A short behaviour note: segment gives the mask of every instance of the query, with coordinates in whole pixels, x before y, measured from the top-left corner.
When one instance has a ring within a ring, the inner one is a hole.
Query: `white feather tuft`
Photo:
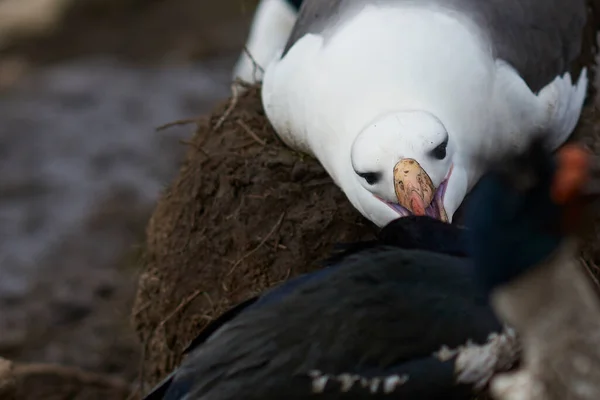
[[[542,89],[538,96],[539,100],[547,104],[547,126],[550,136],[547,142],[555,149],[561,146],[570,136],[574,130],[579,120],[587,92],[588,82],[587,69],[584,68],[581,72],[580,76],[575,86],[572,81],[571,74],[568,72],[561,76],[557,76],[554,81]]]

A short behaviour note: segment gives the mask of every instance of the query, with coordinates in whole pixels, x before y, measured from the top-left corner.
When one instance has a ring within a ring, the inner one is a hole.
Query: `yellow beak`
[[[419,216],[426,215],[426,208],[430,206],[434,198],[435,190],[432,180],[416,160],[412,159],[402,159],[394,166],[394,181],[395,193],[399,204],[412,213]]]

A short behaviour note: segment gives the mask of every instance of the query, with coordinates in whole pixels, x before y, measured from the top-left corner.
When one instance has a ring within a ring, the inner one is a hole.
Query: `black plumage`
[[[510,282],[542,262],[559,247],[566,235],[560,226],[563,209],[551,199],[551,188],[557,169],[557,163],[552,153],[544,141],[544,136],[539,135],[523,151],[494,162],[489,167],[489,172],[484,175],[472,191],[470,200],[472,205],[466,210],[466,222],[470,229],[470,234],[465,235],[467,246],[475,266],[474,271],[484,287],[489,290]]]
[[[292,5],[292,6],[296,11],[299,10],[303,2],[303,0],[287,0],[290,5]]]
[[[489,305],[487,298],[474,281],[470,263],[464,254],[461,229],[427,217],[410,217],[396,220],[381,231],[380,240],[353,244],[326,262],[328,266],[316,272],[295,278],[241,305],[209,326],[193,343],[180,367],[145,399],[263,399],[297,399],[306,398],[333,399],[354,399],[388,397],[407,399],[467,399],[471,397],[471,386],[456,383],[455,356],[441,359],[433,354],[445,346],[455,348],[468,342],[485,343],[491,332],[500,332],[502,327]],[[443,247],[444,253],[434,250]]]
[[[490,383],[490,389],[495,399],[562,400],[600,400],[600,304],[594,284],[581,262],[579,229],[595,221],[583,212],[590,200],[597,200],[597,196],[586,198],[597,187],[591,174],[597,161],[580,145],[573,144],[563,147],[555,154],[537,138],[522,151],[493,164],[474,190],[471,205],[466,212],[466,220],[470,229],[466,237],[471,249],[475,274],[489,293],[495,311],[519,336],[522,348],[521,367],[518,372],[493,379]]]

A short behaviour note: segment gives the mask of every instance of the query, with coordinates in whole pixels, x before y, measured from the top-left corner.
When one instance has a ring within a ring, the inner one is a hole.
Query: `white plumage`
[[[315,156],[345,193],[356,209],[377,225],[382,226],[401,215],[426,214],[449,221],[482,173],[472,158],[493,155],[507,149],[523,146],[539,128],[549,128],[554,146],[559,146],[569,137],[579,118],[587,87],[587,75],[584,69],[573,86],[569,72],[557,77],[536,95],[510,63],[496,57],[488,34],[466,15],[430,2],[392,1],[363,1],[364,5],[349,13],[342,14],[319,32],[308,32],[297,39],[282,57],[280,50],[267,68],[264,76],[262,98],[267,117],[282,140],[291,147]]]

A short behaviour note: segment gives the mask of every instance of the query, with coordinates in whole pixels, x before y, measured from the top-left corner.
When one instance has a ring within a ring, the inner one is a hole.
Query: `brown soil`
[[[289,150],[279,141],[266,121],[256,87],[241,96],[220,129],[213,128],[230,104],[223,104],[209,117],[201,121],[178,177],[167,190],[157,207],[147,229],[146,259],[133,316],[138,333],[145,346],[144,374],[149,384],[154,384],[180,361],[180,352],[207,323],[231,306],[287,278],[318,268],[318,263],[331,249],[332,243],[371,237],[375,227],[359,215],[316,161]]]

